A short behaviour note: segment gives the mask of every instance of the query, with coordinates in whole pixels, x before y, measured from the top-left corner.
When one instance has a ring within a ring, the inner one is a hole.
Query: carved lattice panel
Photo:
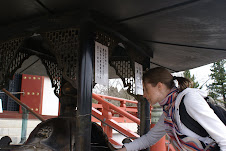
[[[57,63],[47,60],[42,59],[42,63],[43,63],[47,70],[47,72],[51,80],[52,84],[52,85],[55,89],[54,90],[55,95],[59,97],[60,93],[60,89],[62,84],[62,70],[59,69]]]
[[[107,46],[109,51],[109,54],[110,56],[115,46],[117,46],[118,42],[117,41],[114,37],[111,37],[106,34],[102,32],[98,32],[100,31],[96,32],[96,36],[95,41],[96,41],[102,44],[103,45]]]
[[[76,79],[77,79],[76,75],[78,68],[77,70],[77,65],[79,45],[79,29],[73,28],[69,29],[68,29],[53,31],[47,32],[42,34],[44,38],[46,38],[49,42],[51,46],[52,47],[50,51],[55,55],[57,62],[58,66],[57,67],[58,69],[62,70],[62,74],[64,78],[65,79],[71,83],[75,88],[76,86]]]
[[[8,82],[8,79],[14,75],[15,70],[19,68],[24,60],[29,56],[23,53],[18,53],[17,55],[18,49],[22,43],[24,39],[25,38],[16,38],[18,39],[13,39],[0,44],[0,87],[4,87]]]
[[[123,60],[125,61],[112,61],[110,62],[111,64],[115,69],[117,74],[122,80],[124,84],[124,87],[128,87],[127,92],[132,95],[136,94],[135,93],[135,77],[134,79],[135,75],[134,74],[132,62],[127,60]]]
[[[15,73],[18,68],[20,68],[24,60],[26,60],[30,55],[26,53],[18,52],[16,55],[15,59],[13,59],[11,64],[10,65],[9,72],[11,75]]]

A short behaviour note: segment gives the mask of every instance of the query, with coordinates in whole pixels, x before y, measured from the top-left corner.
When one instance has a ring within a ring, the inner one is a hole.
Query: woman
[[[208,105],[204,98],[208,95],[199,89],[189,88],[187,87],[191,86],[191,82],[187,79],[182,77],[173,77],[166,69],[161,67],[157,67],[146,72],[143,76],[143,80],[144,98],[146,98],[151,105],[158,103],[163,107],[163,113],[155,127],[151,129],[148,133],[130,143],[123,145],[126,146],[118,151],[134,151],[144,149],[148,147],[153,145],[167,133],[170,138],[172,144],[176,150],[190,151],[196,150],[200,151],[210,147],[215,141],[219,146],[221,151],[226,151],[226,128],[222,121],[217,117],[213,111]],[[189,115],[201,125],[208,133],[211,137],[202,137],[196,134],[190,130],[180,121],[179,110],[179,104],[183,97],[184,104]],[[178,80],[178,89],[175,85],[174,80]]]

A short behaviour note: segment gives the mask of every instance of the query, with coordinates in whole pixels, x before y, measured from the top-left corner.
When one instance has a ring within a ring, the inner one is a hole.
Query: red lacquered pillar
[[[158,105],[154,105],[153,108],[151,112],[151,128],[153,128],[158,121],[160,117],[162,114],[162,108],[157,104]],[[166,147],[165,143],[166,139],[165,141],[165,136],[163,137],[154,145],[150,147],[150,151],[166,151]]]

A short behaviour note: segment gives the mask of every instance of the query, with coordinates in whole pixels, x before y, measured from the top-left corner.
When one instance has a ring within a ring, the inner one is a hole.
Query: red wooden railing
[[[136,117],[137,117],[137,106],[138,102],[136,101],[126,99],[120,98],[109,96],[98,94],[98,96],[99,96],[103,99],[113,100],[115,101],[119,101],[120,103],[120,107],[118,107],[128,112]],[[126,103],[131,103],[136,105],[132,107],[133,106],[126,106]],[[119,116],[122,117],[124,116]]]
[[[125,123],[131,122],[136,123],[140,126],[140,121],[137,117],[137,107],[127,107],[126,105],[127,101],[128,103],[132,103],[137,105],[138,102],[136,101],[129,100],[115,97],[97,94],[93,93],[92,98],[98,101],[98,104],[92,104],[92,116],[96,118],[92,118],[92,121],[98,121],[95,119],[97,119],[102,122],[101,123],[103,130],[107,135],[109,140],[112,144],[121,146],[122,144],[112,139],[112,129],[116,130],[117,131],[123,135],[127,137],[139,137],[139,135],[124,127],[117,122],[127,122]],[[158,144],[154,145],[152,149],[153,150],[163,151],[164,150],[171,151],[175,151],[172,146],[165,138],[162,138],[163,144],[158,145]],[[105,99],[119,101],[120,101],[120,107],[114,105],[104,100]],[[119,114],[117,117],[113,115],[116,115]]]
[[[131,114],[127,112],[127,110],[126,106],[124,105],[122,107],[118,107],[104,100],[103,98],[107,99],[116,100],[122,102],[123,104],[127,103],[126,102],[138,104],[136,103],[138,102],[134,101],[113,97],[96,94],[93,93],[93,99],[97,100],[100,104],[94,105],[96,104],[93,104],[92,111],[92,115],[96,118],[101,121],[101,125],[103,129],[103,130],[107,135],[110,142],[115,145],[122,145],[122,144],[112,139],[112,128],[113,128],[120,133],[127,137],[139,137],[139,135],[124,127],[118,123],[115,119],[121,117],[113,117],[112,114],[116,112],[124,117],[128,118],[129,120],[134,122],[135,123],[140,124],[140,120],[138,118]],[[128,109],[129,110],[137,113],[137,110],[132,110]]]

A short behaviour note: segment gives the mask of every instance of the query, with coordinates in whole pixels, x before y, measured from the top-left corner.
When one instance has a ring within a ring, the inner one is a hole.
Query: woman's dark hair
[[[151,86],[156,86],[158,82],[160,82],[164,84],[170,89],[172,89],[175,85],[174,80],[177,80],[178,82],[179,87],[178,87],[180,92],[189,87],[192,87],[192,84],[190,80],[186,78],[182,77],[178,77],[172,76],[170,72],[166,69],[162,67],[158,67],[151,69],[147,71],[143,74],[143,83],[149,83],[153,85]]]

